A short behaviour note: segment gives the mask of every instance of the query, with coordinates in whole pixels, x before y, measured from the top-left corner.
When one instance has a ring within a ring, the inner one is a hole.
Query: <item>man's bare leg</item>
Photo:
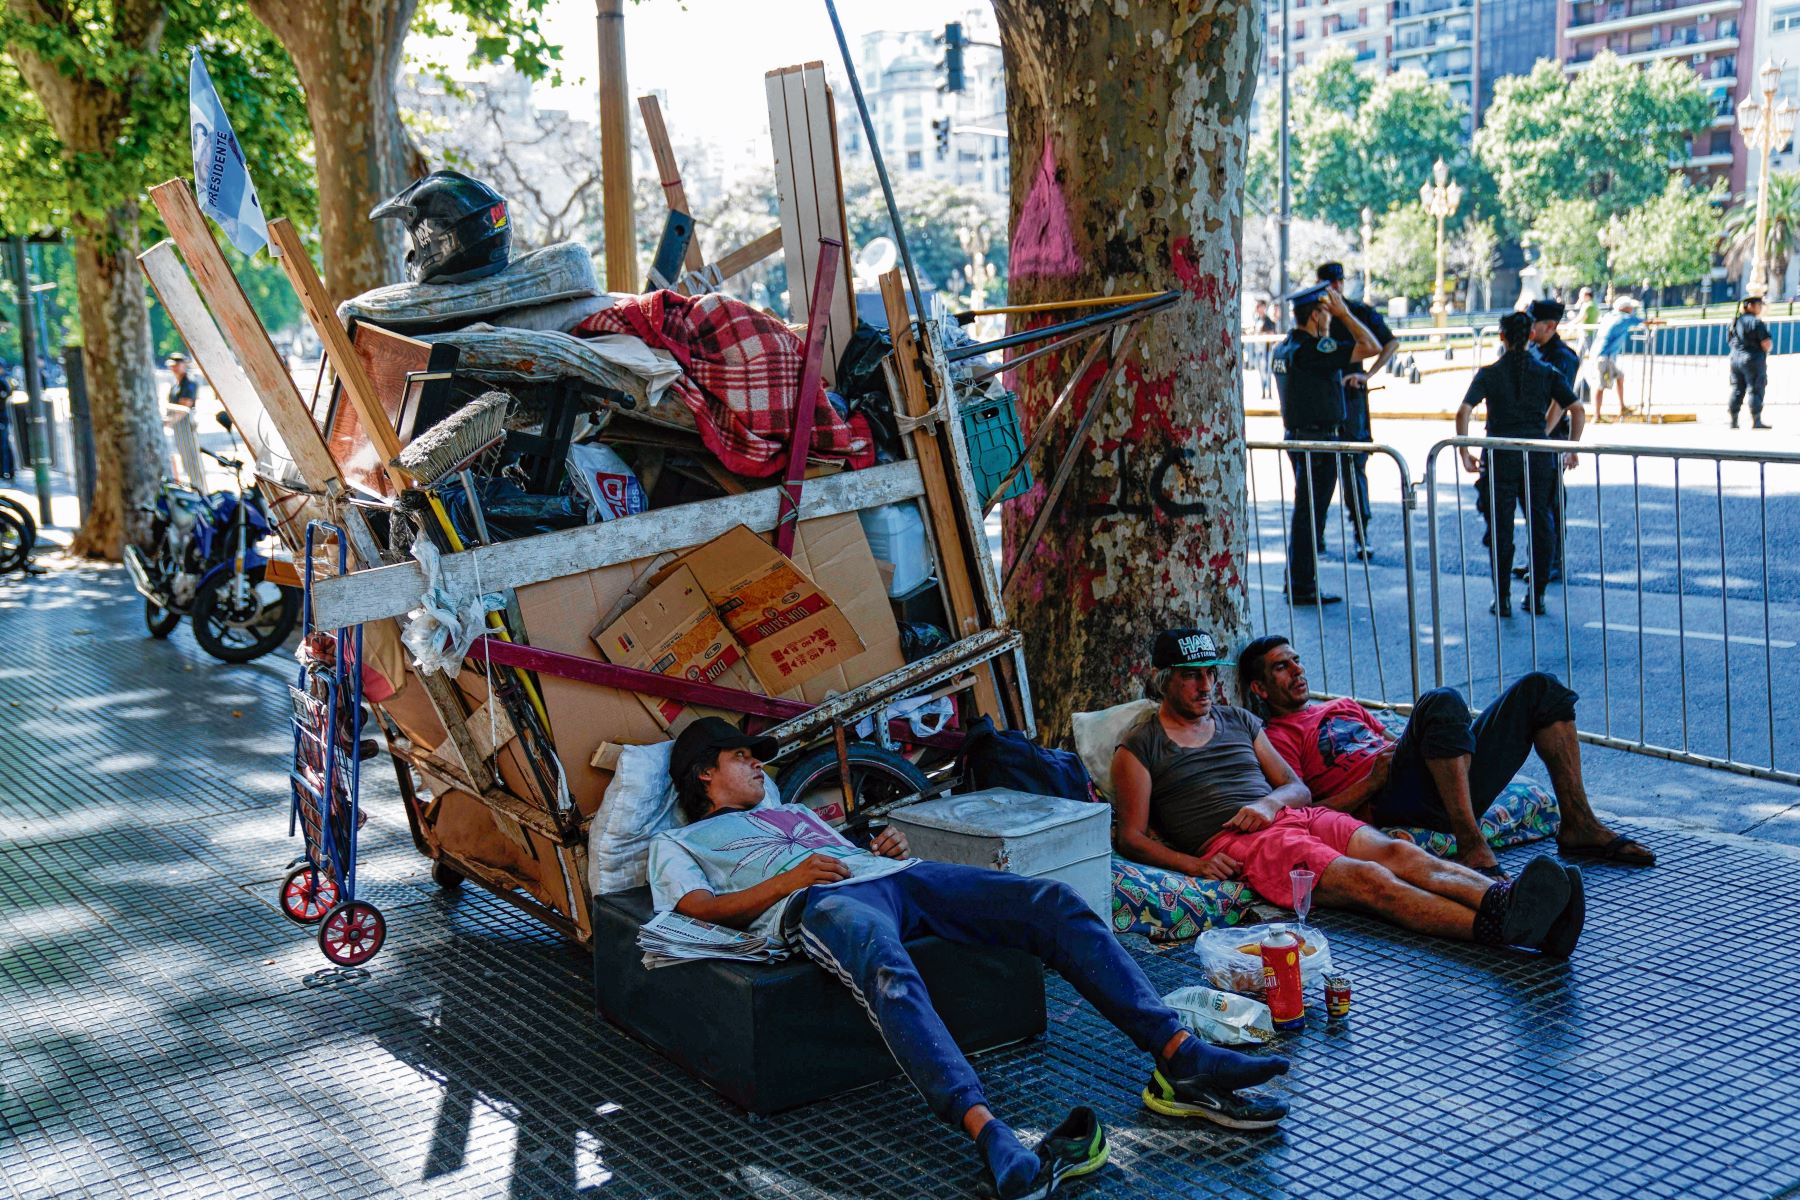
[[[1352,854],[1334,860],[1318,878],[1316,895],[1319,905],[1363,910],[1417,932],[1464,941],[1472,939],[1476,908],[1400,880],[1386,865],[1353,856],[1356,839],[1352,840]]]
[[[1425,765],[1443,804],[1457,844],[1456,861],[1475,869],[1497,866],[1497,860],[1481,831],[1473,806],[1469,783],[1469,768],[1473,756],[1464,754],[1445,758],[1425,758]]]
[[[1348,852],[1351,856],[1384,867],[1402,882],[1473,909],[1477,908],[1495,881],[1464,865],[1437,857],[1415,844],[1383,834],[1371,827],[1357,831],[1349,844]]]
[[[1540,758],[1548,768],[1561,813],[1561,827],[1557,838],[1559,845],[1567,848],[1605,846],[1618,835],[1596,817],[1586,795],[1580,760],[1580,744],[1574,723],[1566,721],[1545,726],[1534,735],[1534,745]],[[1642,856],[1647,861],[1653,860],[1649,850],[1643,847]]]

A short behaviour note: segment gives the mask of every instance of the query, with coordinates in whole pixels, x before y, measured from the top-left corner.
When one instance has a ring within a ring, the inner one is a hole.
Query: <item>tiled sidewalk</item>
[[[902,1083],[887,1083],[774,1119],[750,1120],[596,1017],[584,956],[481,890],[440,895],[411,846],[386,767],[369,773],[363,889],[389,918],[389,941],[363,982],[322,984],[317,947],[274,909],[276,884],[298,845],[286,836],[284,696],[291,658],[228,668],[197,651],[185,626],[164,643],[148,639],[121,571],[80,569],[0,583],[0,1194],[28,1197],[366,1196],[935,1198],[972,1195],[973,1156]],[[1353,1020],[1291,1039],[1293,1116],[1279,1134],[1257,1137],[1173,1125],[1140,1109],[1143,1064],[1123,1040],[1053,978],[1049,1037],[979,1059],[996,1107],[1024,1132],[1041,1132],[1079,1100],[1095,1104],[1113,1134],[1113,1166],[1065,1189],[1070,1197],[1771,1197],[1800,1195],[1800,1098],[1792,947],[1799,933],[1800,860],[1779,848],[1656,831],[1663,864],[1651,871],[1591,868],[1588,933],[1569,965],[1419,940],[1340,913],[1316,918],[1356,981]],[[1161,953],[1132,947],[1164,990],[1198,979],[1185,950]]]

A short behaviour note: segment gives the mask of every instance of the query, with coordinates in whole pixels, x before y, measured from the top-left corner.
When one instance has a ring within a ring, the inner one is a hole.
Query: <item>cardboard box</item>
[[[786,692],[862,653],[866,647],[847,616],[820,585],[789,558],[743,525],[682,557],[730,632],[742,646],[750,671],[772,693]]]
[[[745,664],[743,648],[726,628],[690,567],[680,561],[663,573],[653,590],[616,621],[593,635],[603,654],[610,662],[673,677],[760,693],[764,691]],[[703,715],[718,715],[731,719],[735,714],[642,693],[638,696],[660,725],[675,734]]]

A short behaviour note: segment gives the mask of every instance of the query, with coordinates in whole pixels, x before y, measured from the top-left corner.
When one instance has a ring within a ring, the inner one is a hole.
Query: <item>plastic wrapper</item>
[[[570,445],[568,453],[569,473],[585,498],[591,520],[600,522],[647,511],[648,501],[637,477],[628,464],[609,446],[593,443]]]
[[[1303,989],[1323,989],[1323,977],[1332,970],[1329,942],[1316,927],[1279,923],[1217,928],[1200,933],[1193,950],[1209,982],[1215,987],[1240,993],[1261,994],[1264,990],[1260,945],[1267,936],[1278,929],[1293,932],[1302,939],[1301,976]]]
[[[1260,1044],[1274,1039],[1272,1016],[1266,1004],[1248,997],[1199,985],[1176,989],[1163,997],[1164,1002],[1179,1015],[1185,1027],[1198,1036],[1216,1044]]]

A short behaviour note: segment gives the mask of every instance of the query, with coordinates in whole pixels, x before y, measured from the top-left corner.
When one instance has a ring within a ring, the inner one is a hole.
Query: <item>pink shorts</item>
[[[1290,871],[1303,866],[1321,877],[1332,862],[1346,854],[1353,835],[1366,824],[1347,813],[1320,805],[1284,809],[1268,827],[1250,834],[1227,830],[1216,835],[1202,848],[1201,858],[1223,852],[1242,864],[1241,876],[1263,900],[1291,908],[1293,901]]]

